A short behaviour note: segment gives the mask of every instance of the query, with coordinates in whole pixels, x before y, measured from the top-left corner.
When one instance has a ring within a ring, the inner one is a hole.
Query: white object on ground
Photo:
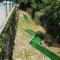
[[[6,1],[3,1],[2,3],[0,3],[0,34],[3,29],[3,26],[6,24],[4,23],[6,21],[7,15],[9,15],[10,11],[12,9],[13,6],[12,5],[13,5],[13,2],[7,1],[7,5],[6,5]],[[10,5],[10,4],[12,4]],[[7,7],[6,7],[7,6]],[[7,9],[6,9],[7,8]]]

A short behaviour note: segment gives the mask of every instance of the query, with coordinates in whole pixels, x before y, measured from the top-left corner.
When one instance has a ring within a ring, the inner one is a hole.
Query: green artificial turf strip
[[[45,48],[40,45],[39,44],[39,43],[42,39],[42,37],[38,34],[31,30],[25,30],[31,35],[36,35],[34,37],[30,42],[31,45],[35,47],[35,48],[43,53],[47,56],[52,60],[60,60],[60,57],[55,54],[49,50]]]
[[[32,40],[30,43],[30,44],[36,48],[36,49],[40,51],[47,56],[52,60],[60,60],[60,57],[55,54],[47,49],[36,43],[37,42]]]
[[[38,36],[36,34],[32,40],[33,42],[38,44],[42,39]]]
[[[35,32],[30,29],[29,29],[25,31],[27,32],[27,33],[33,36],[37,33]]]

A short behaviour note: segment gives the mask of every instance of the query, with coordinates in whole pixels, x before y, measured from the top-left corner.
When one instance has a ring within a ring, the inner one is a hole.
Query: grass
[[[25,15],[24,16],[24,23],[29,23],[30,22],[29,18]]]

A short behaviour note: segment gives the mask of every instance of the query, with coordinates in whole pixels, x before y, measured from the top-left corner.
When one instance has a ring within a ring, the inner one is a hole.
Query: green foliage
[[[41,19],[42,19],[41,22],[42,20],[42,25],[46,27],[52,36],[58,39],[59,41],[60,37],[60,2],[58,1],[53,1],[55,2],[50,2],[52,3],[48,6],[47,7],[45,10],[45,14],[43,15]]]
[[[16,14],[15,10],[11,15],[7,22],[6,26],[5,27],[0,35],[0,58],[3,58],[3,60],[8,58],[8,60],[9,60],[9,58],[11,55],[12,49],[11,51],[12,47],[13,41],[15,37],[15,33],[16,27],[17,23],[16,25],[17,21],[16,18],[15,20]],[[13,22],[14,22],[14,23],[13,24]],[[7,53],[7,51],[8,51],[8,52]]]
[[[35,9],[37,8],[37,4],[36,4],[35,0],[32,0],[31,3],[32,8]]]
[[[36,10],[40,10],[41,6],[42,6],[43,2],[42,0],[31,0],[31,8]]]
[[[0,53],[1,53],[4,46],[4,41],[1,37],[0,39]]]
[[[18,4],[19,3],[20,3],[24,2],[22,3],[27,4],[29,0],[16,0]]]

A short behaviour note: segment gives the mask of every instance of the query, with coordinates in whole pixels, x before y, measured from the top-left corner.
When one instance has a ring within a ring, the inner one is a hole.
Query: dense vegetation
[[[15,33],[17,24],[17,20],[15,19],[16,15],[16,14],[15,10],[13,14],[12,12],[12,14],[7,22],[7,23],[3,31],[1,32],[0,37],[0,60],[10,60],[8,59],[12,60],[11,57],[12,52],[13,44],[15,37]],[[13,23],[14,21],[14,25]],[[14,17],[14,18],[13,19],[13,17]]]
[[[45,11],[45,14],[41,17],[42,25],[47,28],[49,33],[55,38],[56,38],[58,43],[60,43],[60,2],[56,1],[58,2],[54,1],[55,2],[51,3]]]
[[[23,10],[25,10],[23,9],[28,10],[30,8],[32,11],[31,15],[32,13],[32,18],[35,18],[35,12],[37,11],[42,11],[43,15],[40,17],[39,21],[41,22],[42,26],[44,26],[54,39],[53,40],[59,43],[60,43],[60,0],[17,0],[17,1],[20,5],[21,8],[22,6]],[[22,4],[23,5],[21,5],[21,4]],[[23,7],[23,6],[24,6],[25,7]],[[39,12],[39,13],[40,13],[41,12]],[[26,9],[25,9],[25,8],[26,8]]]

